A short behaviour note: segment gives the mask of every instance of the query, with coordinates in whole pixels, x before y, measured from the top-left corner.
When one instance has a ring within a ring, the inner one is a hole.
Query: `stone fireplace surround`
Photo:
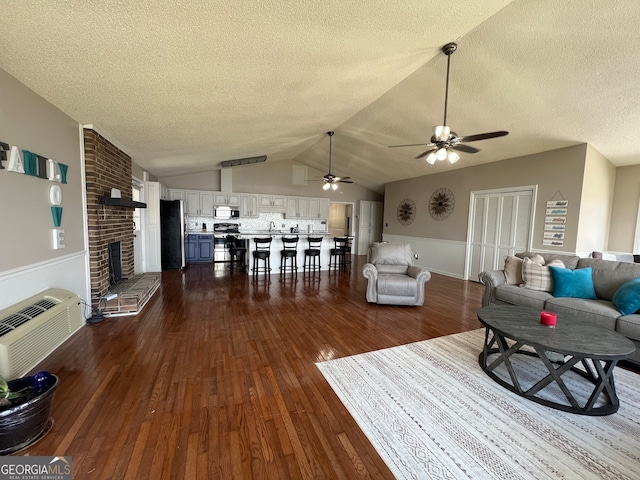
[[[108,245],[112,242],[121,241],[121,252],[122,278],[128,278],[134,275],[134,263],[133,208],[99,205],[99,196],[109,196],[113,187],[120,190],[123,198],[132,198],[132,161],[130,157],[92,129],[84,129],[85,168],[87,205],[91,292],[91,302],[93,307],[98,308],[101,298],[109,292],[110,285],[109,276],[109,260]]]

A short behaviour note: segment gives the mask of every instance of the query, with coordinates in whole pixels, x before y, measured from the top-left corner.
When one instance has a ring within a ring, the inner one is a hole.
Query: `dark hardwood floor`
[[[187,479],[333,479],[394,478],[315,366],[318,362],[479,328],[476,312],[480,305],[482,285],[434,274],[427,286],[425,307],[397,307],[367,304],[365,297],[366,282],[360,273],[366,257],[356,256],[350,273],[323,272],[315,277],[298,273],[297,278],[272,274],[270,281],[261,278],[256,281],[236,271],[233,276],[221,265],[190,266],[185,272],[163,271],[160,289],[138,316],[110,318],[99,324],[85,326],[37,367],[57,374],[62,379],[53,404],[54,427],[43,439],[20,455],[72,455],[74,479],[166,478]]]

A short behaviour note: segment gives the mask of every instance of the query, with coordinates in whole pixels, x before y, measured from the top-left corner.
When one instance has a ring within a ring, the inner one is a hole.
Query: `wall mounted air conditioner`
[[[51,288],[0,311],[0,374],[6,379],[12,379],[20,377],[28,372],[83,325],[83,321],[79,297],[72,292],[66,290]]]

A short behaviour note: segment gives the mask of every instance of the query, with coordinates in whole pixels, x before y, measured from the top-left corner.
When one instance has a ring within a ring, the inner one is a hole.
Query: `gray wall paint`
[[[214,170],[216,171],[205,172],[194,174],[166,177],[161,177],[158,181],[168,188],[181,189],[197,190],[214,191],[220,191],[220,170]]]
[[[52,182],[27,175],[0,170],[0,223],[3,233],[0,237],[0,272],[54,259],[84,250],[84,234],[79,124],[16,80],[4,71],[0,69],[0,140],[7,143],[68,165],[67,184],[61,185],[63,214],[61,227],[65,230],[65,249],[52,250],[52,234],[53,224],[49,198],[49,189]]]
[[[306,186],[292,184],[292,173],[293,161],[281,161],[269,163],[268,160],[263,163],[236,167],[232,167],[232,191],[239,193],[281,194],[295,196],[326,197],[335,202],[354,202],[358,200],[364,200],[381,201],[383,196],[355,184],[339,184],[339,189],[335,191],[331,190],[327,191],[322,190],[322,181],[309,181]],[[160,183],[170,188],[220,191],[220,170],[197,174],[160,178]],[[319,180],[326,173],[312,168],[308,168],[308,179]]]
[[[538,184],[538,195],[535,215],[532,247],[540,250],[575,251],[576,243],[586,150],[586,143],[575,146],[498,162],[479,165],[387,184],[385,191],[384,224],[384,234],[411,236],[456,241],[466,241],[468,223],[470,192],[479,191]],[[559,193],[575,208],[569,210],[565,244],[563,248],[543,247],[542,242],[546,201],[557,198]],[[446,187],[453,191],[456,202],[454,211],[447,219],[439,221],[432,219],[428,210],[429,199],[433,192],[440,187]],[[401,226],[397,220],[396,212],[400,201],[407,197],[412,198],[418,207],[415,221],[409,226]]]
[[[381,200],[382,196],[355,184],[339,184],[339,189],[335,191],[331,190],[326,191],[322,189],[323,182],[319,181],[326,172],[308,167],[307,179],[316,181],[309,181],[306,186],[292,185],[292,168],[294,161],[280,161],[269,164],[268,161],[264,163],[234,168],[233,173],[233,191],[248,193],[254,192],[272,194],[280,194],[296,196],[327,197],[332,201],[341,202],[354,202],[358,200]]]

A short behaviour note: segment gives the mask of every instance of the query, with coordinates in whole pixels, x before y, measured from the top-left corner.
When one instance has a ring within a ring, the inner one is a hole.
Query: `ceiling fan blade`
[[[459,142],[469,142],[482,140],[500,137],[508,135],[509,132],[505,131],[497,131],[493,132],[490,132],[461,137]]]
[[[419,159],[423,157],[436,150],[438,150],[433,148],[428,150],[427,150],[424,152],[415,157],[415,159]]]
[[[347,177],[335,177],[335,180],[338,181],[344,180],[348,180],[352,177],[345,176]]]
[[[348,180],[337,180],[337,182],[341,183],[345,183],[352,184],[355,182]]]
[[[418,143],[416,144],[412,144],[396,145],[392,145],[387,148],[390,148],[402,147],[419,146],[427,146],[430,144],[424,143]]]
[[[480,150],[474,147],[460,144],[450,147],[454,150],[462,151],[463,152],[468,153],[472,153],[471,154],[479,152]]]

